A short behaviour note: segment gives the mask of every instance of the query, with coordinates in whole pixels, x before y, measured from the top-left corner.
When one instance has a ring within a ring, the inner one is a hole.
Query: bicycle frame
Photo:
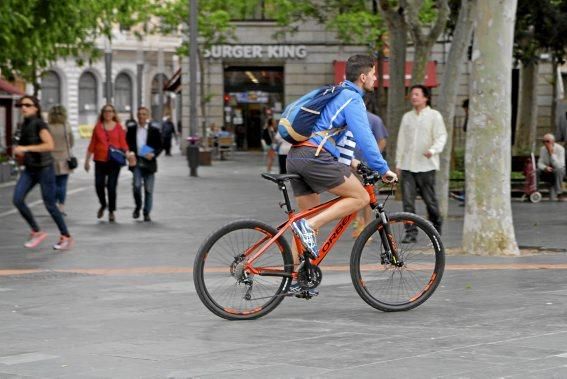
[[[329,200],[317,206],[301,212],[295,213],[290,204],[285,185],[281,185],[280,189],[284,192],[285,204],[287,207],[288,220],[277,227],[278,233],[268,240],[267,237],[259,241],[248,249],[244,254],[248,259],[245,267],[247,271],[255,275],[274,276],[290,276],[278,270],[267,270],[263,268],[259,270],[253,267],[253,263],[286,232],[290,229],[292,223],[302,218],[307,218],[320,212],[332,206],[343,198],[339,197]],[[327,237],[324,243],[320,245],[319,256],[315,259],[310,259],[310,264],[318,266],[324,259],[354,220],[357,212],[355,212],[340,219]],[[370,197],[370,206],[374,209],[378,207],[381,214],[383,214],[381,207],[378,204],[373,185],[365,185],[364,187]],[[301,243],[298,237],[294,235],[293,239],[298,252],[303,251]],[[290,277],[294,277],[298,274],[294,271]],[[254,251],[263,244],[265,244],[258,251]],[[390,239],[386,239],[388,246],[390,243]],[[389,234],[387,230],[385,234]]]

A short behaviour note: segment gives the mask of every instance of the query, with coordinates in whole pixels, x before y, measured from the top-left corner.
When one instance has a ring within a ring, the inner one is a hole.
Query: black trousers
[[[118,183],[118,179],[121,167],[111,162],[103,162],[95,161],[95,186],[100,205],[105,208],[108,206],[108,210],[113,213],[116,209],[116,190]],[[106,199],[106,192],[108,192],[108,205]]]
[[[415,200],[419,190],[426,205],[428,218],[437,230],[441,233],[442,221],[435,192],[435,171],[421,172],[413,172],[401,170],[401,179],[403,206],[405,212],[415,213]],[[417,229],[412,225],[406,225],[406,232],[411,235],[417,235]]]

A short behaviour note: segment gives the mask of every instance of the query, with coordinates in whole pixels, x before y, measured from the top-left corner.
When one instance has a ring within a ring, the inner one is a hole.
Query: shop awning
[[[174,92],[177,93],[181,92],[181,83],[182,71],[180,67],[174,74],[168,81],[168,82],[164,84],[164,91]]]
[[[25,93],[12,84],[4,80],[0,79],[0,93],[2,93],[12,95],[23,96],[24,94]]]
[[[426,74],[424,84],[428,87],[437,87],[438,85],[436,74],[436,61],[428,61],[426,68]],[[345,80],[345,73],[346,61],[335,61],[333,62],[335,73],[335,83],[339,83]],[[408,88],[410,86],[412,69],[413,69],[413,62],[406,62],[405,69],[405,84]],[[384,87],[389,87],[389,62],[383,62],[383,83]],[[378,87],[379,77],[375,83],[375,87]]]

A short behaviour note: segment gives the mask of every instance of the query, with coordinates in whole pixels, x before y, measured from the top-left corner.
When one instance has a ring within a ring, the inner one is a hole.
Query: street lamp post
[[[187,150],[187,157],[190,169],[190,176],[197,177],[197,170],[199,163],[199,153],[198,138],[196,137],[197,125],[197,15],[198,13],[197,0],[189,0],[189,34],[190,32],[189,41],[189,87],[190,115],[189,134]]]
[[[107,104],[112,104],[112,53],[111,40],[107,37],[105,44],[105,74],[106,78],[105,85],[105,98]]]
[[[158,52],[158,84],[159,88],[158,97],[158,112],[157,119],[160,124],[162,123],[164,114],[164,88],[163,90],[164,84],[164,56],[163,49],[159,47]]]
[[[144,53],[143,46],[140,46],[139,50],[137,52],[137,108],[139,109],[142,105],[143,76],[144,66]]]

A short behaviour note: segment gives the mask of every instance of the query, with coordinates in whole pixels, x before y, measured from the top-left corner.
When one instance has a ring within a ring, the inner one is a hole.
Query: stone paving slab
[[[33,252],[20,247],[26,233],[24,221],[17,215],[1,215],[9,211],[10,187],[0,187],[0,378],[229,378],[278,378],[301,377],[347,378],[440,377],[477,378],[508,377],[533,378],[566,377],[567,359],[567,254],[560,252],[567,247],[567,203],[513,203],[517,236],[521,245],[557,249],[553,252],[517,257],[493,257],[449,256],[443,281],[434,296],[415,310],[401,313],[382,313],[370,307],[359,298],[351,284],[348,267],[352,239],[345,235],[325,262],[320,296],[312,300],[286,299],[276,310],[260,320],[230,323],[211,314],[197,299],[192,279],[192,264],[199,245],[214,228],[238,218],[259,218],[275,225],[283,216],[277,205],[279,195],[274,185],[258,177],[264,164],[261,154],[234,154],[235,159],[199,169],[200,178],[189,178],[185,161],[181,157],[161,158],[156,184],[154,222],[150,224],[131,220],[130,172],[121,173],[116,226],[95,219],[97,207],[91,175],[78,171],[69,182],[72,190],[67,203],[69,227],[78,240],[75,250],[65,253],[51,251],[48,244]],[[460,245],[463,209],[452,202],[444,240],[447,246]],[[42,206],[31,209],[50,233],[50,242],[56,238],[56,229]],[[389,200],[389,209],[401,209],[401,203]]]

